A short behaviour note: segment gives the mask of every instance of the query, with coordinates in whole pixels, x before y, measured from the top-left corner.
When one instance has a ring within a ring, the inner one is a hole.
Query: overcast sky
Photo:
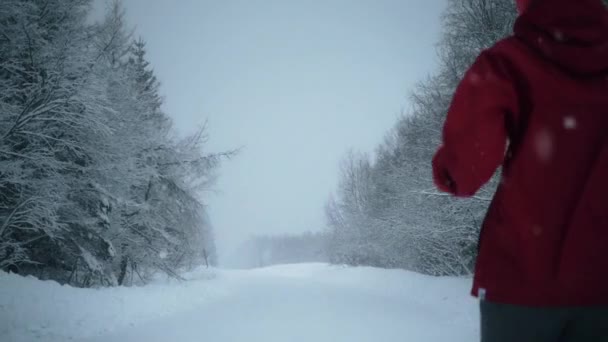
[[[340,161],[348,150],[372,152],[395,122],[400,112],[408,107],[408,94],[416,83],[432,72],[436,64],[435,45],[439,38],[439,21],[445,0],[124,0],[128,21],[147,42],[148,56],[162,85],[165,107],[181,134],[187,134],[205,121],[209,121],[210,151],[219,151],[243,147],[241,155],[223,165],[217,188],[218,192],[207,199],[221,257],[231,254],[240,242],[252,234],[296,233],[322,229],[325,224],[323,207],[329,195],[337,186]],[[104,0],[98,0],[96,12],[100,12]]]

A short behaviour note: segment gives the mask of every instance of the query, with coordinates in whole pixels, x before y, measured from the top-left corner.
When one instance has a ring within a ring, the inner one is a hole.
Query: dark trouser
[[[492,303],[485,301],[481,301],[481,342],[608,342],[608,307],[566,308],[534,308]]]

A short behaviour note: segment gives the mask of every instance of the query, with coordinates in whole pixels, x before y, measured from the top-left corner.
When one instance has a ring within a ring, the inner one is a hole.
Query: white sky
[[[322,229],[325,224],[323,207],[329,195],[337,186],[340,160],[349,149],[372,152],[395,122],[402,109],[407,108],[408,94],[416,83],[432,72],[436,64],[435,45],[439,38],[439,22],[446,0],[124,0],[129,24],[147,41],[148,57],[162,85],[166,111],[174,120],[177,129],[184,134],[190,132],[203,122],[209,120],[210,150],[215,151],[244,147],[239,156],[223,165],[217,186],[218,194],[209,195],[207,201],[216,233],[220,257],[228,255],[251,234],[295,233]],[[103,0],[96,0],[96,11],[103,7]]]

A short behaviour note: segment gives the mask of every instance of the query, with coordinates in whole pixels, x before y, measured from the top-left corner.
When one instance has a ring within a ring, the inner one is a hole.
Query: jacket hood
[[[600,0],[532,0],[529,6],[525,11],[516,21],[514,28],[515,36],[522,40],[546,58],[564,69],[577,74],[593,74],[608,71],[608,11]]]

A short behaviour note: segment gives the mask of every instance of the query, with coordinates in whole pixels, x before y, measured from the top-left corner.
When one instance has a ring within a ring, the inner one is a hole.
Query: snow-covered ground
[[[468,296],[470,279],[435,278],[404,271],[367,268],[349,268],[319,264],[302,264],[278,266],[253,270],[201,270],[188,274],[185,282],[165,281],[139,288],[77,289],[0,272],[0,341],[67,341],[106,342],[111,341],[152,342],[156,341],[267,342],[412,341],[430,342],[437,341],[474,341],[478,339],[478,316],[476,302]]]

